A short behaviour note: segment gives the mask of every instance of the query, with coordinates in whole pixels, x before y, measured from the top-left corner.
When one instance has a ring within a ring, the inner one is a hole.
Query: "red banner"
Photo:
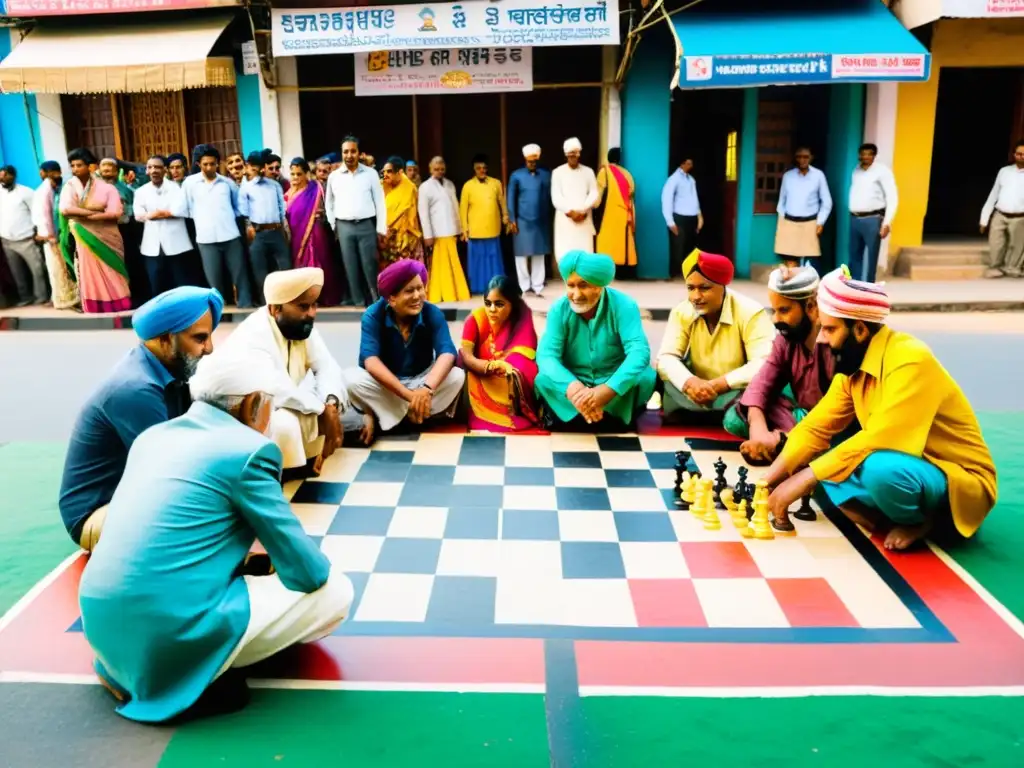
[[[130,12],[137,11],[182,10],[204,8],[241,6],[241,0],[8,0],[4,3],[0,0],[0,7],[6,5],[6,15],[13,17],[24,17],[101,14]]]

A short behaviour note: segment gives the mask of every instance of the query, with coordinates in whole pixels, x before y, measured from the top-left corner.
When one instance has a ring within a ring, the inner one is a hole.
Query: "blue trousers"
[[[849,259],[848,266],[853,279],[871,282],[875,280],[877,266],[881,243],[880,232],[883,217],[881,215],[860,217],[851,215]]]
[[[940,469],[923,459],[895,451],[876,451],[868,456],[848,478],[841,482],[822,481],[821,485],[832,503],[838,507],[854,500],[868,508],[879,512],[896,525],[917,525],[944,512],[948,514],[948,483],[945,475]]]

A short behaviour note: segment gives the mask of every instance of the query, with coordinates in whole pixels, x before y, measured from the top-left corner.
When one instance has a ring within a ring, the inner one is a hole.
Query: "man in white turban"
[[[267,356],[217,352],[190,381],[195,401],[186,414],[145,431],[133,444],[123,478],[109,506],[103,536],[89,560],[79,587],[83,631],[96,656],[95,671],[119,702],[117,711],[128,719],[148,723],[163,722],[186,711],[194,716],[236,711],[246,705],[249,696],[242,669],[293,645],[315,641],[331,633],[347,617],[355,593],[349,579],[331,564],[294,515],[278,481],[283,466],[280,449],[267,437],[280,372]],[[257,537],[270,558],[258,574],[247,557]]]
[[[554,170],[551,177],[551,200],[555,210],[554,223],[554,249],[556,261],[570,251],[580,250],[589,253],[594,253],[594,237],[596,231],[593,222],[593,208],[599,203],[600,194],[595,175],[592,169],[580,163],[582,146],[578,138],[571,138],[564,141],[563,148],[567,162]]]
[[[264,282],[265,307],[259,308],[243,321],[222,346],[226,353],[242,350],[242,354],[254,357],[262,354],[272,360],[277,374],[272,393],[275,407],[270,425],[270,436],[280,448],[284,459],[285,479],[294,479],[319,473],[322,463],[341,446],[344,431],[365,428],[360,414],[349,410],[348,394],[341,369],[314,326],[318,300],[324,281],[323,271],[316,267],[272,272]],[[367,427],[371,432],[362,436],[367,441],[372,434],[372,417]]]
[[[551,193],[551,172],[537,166],[541,155],[541,148],[536,144],[528,144],[522,148],[525,166],[513,172],[509,179],[507,201],[509,217],[509,228],[514,237],[514,249],[518,282],[523,294],[532,289],[536,295],[541,295],[545,283],[547,254],[551,253],[551,224],[552,216]]]

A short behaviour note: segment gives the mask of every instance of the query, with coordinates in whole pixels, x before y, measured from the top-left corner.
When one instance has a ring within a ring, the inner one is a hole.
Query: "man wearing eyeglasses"
[[[989,249],[986,259],[985,278],[1024,277],[1024,140],[1015,146],[1014,163],[1003,168],[999,171],[993,188],[982,210],[979,230],[984,234],[988,229]]]

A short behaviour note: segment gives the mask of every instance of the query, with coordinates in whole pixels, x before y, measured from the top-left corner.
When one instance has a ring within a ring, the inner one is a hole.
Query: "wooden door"
[[[118,142],[116,124],[112,100],[109,94],[95,94],[93,95],[63,95],[61,99],[66,141],[69,149],[86,148],[93,152],[98,159],[115,156]]]
[[[792,102],[762,99],[759,104],[755,187],[755,213],[767,213],[771,214],[776,213],[782,177],[792,164],[794,123]]]
[[[237,94],[236,87],[211,87],[191,89],[184,93],[184,102],[187,143],[190,148],[202,144],[209,144],[215,146],[223,159],[233,153],[242,152]],[[286,163],[291,159],[285,158]]]
[[[129,93],[120,97],[124,118],[126,139],[123,150],[125,160],[142,163],[150,156],[156,154],[167,155],[178,151],[189,156],[189,149],[186,134],[182,92]]]

